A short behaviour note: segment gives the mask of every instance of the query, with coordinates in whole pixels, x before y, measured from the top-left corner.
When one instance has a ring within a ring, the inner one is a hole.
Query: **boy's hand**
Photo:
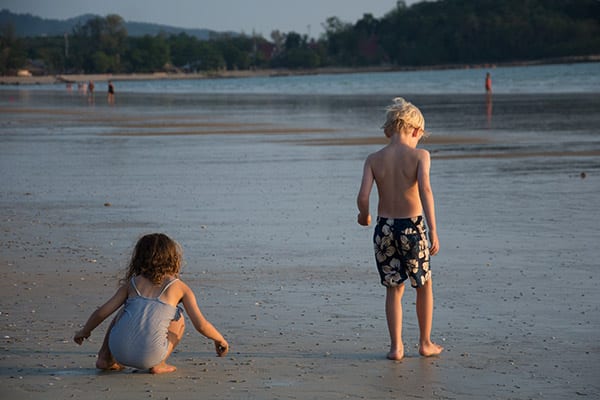
[[[359,213],[357,219],[359,224],[363,226],[369,226],[371,222],[371,215],[369,214],[366,215],[366,217]]]
[[[431,233],[431,231],[429,235],[430,243],[430,255],[434,256],[438,253],[439,249],[439,241],[438,237],[436,233]]]
[[[83,333],[83,331],[81,330],[75,333],[74,340],[77,344],[81,345],[85,339],[89,338],[90,337],[90,333]]]
[[[227,341],[224,340],[219,342],[218,341],[214,341],[217,354],[219,357],[223,357],[227,354],[229,350],[229,346],[227,342]]]

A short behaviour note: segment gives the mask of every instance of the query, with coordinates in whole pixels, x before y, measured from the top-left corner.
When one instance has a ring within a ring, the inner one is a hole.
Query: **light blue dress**
[[[141,369],[148,369],[155,366],[165,359],[168,348],[168,327],[172,320],[178,320],[181,316],[179,308],[163,302],[159,298],[176,279],[172,280],[165,285],[158,297],[154,298],[143,297],[135,285],[133,277],[130,282],[138,295],[128,298],[109,335],[109,349],[116,360],[120,364]]]

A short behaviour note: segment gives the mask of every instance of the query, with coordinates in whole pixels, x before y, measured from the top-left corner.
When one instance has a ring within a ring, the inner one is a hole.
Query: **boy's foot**
[[[397,361],[403,359],[404,355],[404,354],[403,350],[400,350],[396,351],[392,351],[388,352],[387,357],[387,359]]]
[[[150,373],[154,374],[158,374],[169,373],[176,371],[177,368],[175,366],[164,363],[162,363],[154,367],[150,368]]]
[[[444,349],[443,347],[435,343],[431,342],[430,342],[426,344],[421,344],[419,348],[419,352],[422,356],[427,357],[435,356],[440,354]]]

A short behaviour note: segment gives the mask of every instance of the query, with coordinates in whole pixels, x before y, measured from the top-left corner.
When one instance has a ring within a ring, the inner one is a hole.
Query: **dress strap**
[[[136,291],[137,295],[141,297],[141,294],[138,289],[135,283],[134,277],[132,277],[131,280],[131,284],[135,291]]]
[[[162,296],[162,294],[176,281],[180,279],[176,278],[167,283],[164,287],[160,293],[158,297]]]

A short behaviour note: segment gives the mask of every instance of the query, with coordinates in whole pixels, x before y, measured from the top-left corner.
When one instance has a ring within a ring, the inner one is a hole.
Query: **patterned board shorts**
[[[382,284],[387,287],[396,287],[403,283],[406,279],[410,278],[411,286],[417,288],[422,286],[431,278],[429,244],[427,239],[423,216],[413,218],[395,219],[378,217],[373,239],[376,261]]]

